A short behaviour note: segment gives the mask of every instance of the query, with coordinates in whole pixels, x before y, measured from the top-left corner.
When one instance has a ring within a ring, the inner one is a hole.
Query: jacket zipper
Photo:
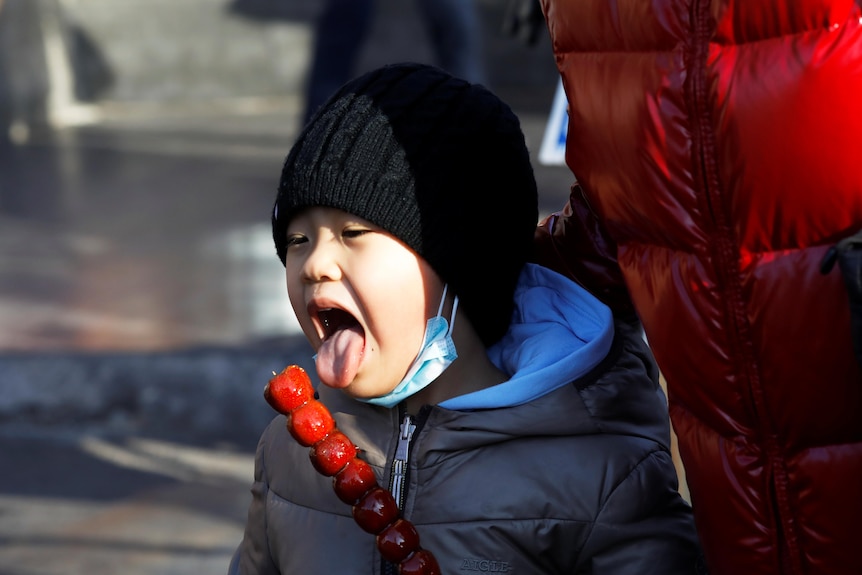
[[[699,159],[704,196],[716,230],[716,246],[712,253],[718,262],[716,267],[719,284],[726,296],[728,313],[734,326],[734,331],[729,340],[743,358],[741,369],[748,383],[751,404],[760,424],[759,428],[771,471],[770,483],[777,508],[776,528],[779,534],[772,540],[783,562],[790,563],[790,573],[803,573],[797,533],[787,499],[788,473],[780,452],[774,426],[766,415],[765,394],[751,343],[750,325],[742,309],[741,285],[736,273],[732,271],[736,268],[739,250],[731,236],[729,218],[723,208],[717,189],[718,178],[715,168],[707,163],[706,158],[715,155],[715,141],[709,125],[705,70],[711,28],[714,24],[712,17],[712,4],[710,0],[695,0],[692,10],[696,36],[692,41],[696,49],[692,53],[691,95],[694,100],[695,140]]]
[[[406,484],[409,466],[409,449],[411,440],[416,429],[413,419],[410,415],[405,413],[400,425],[395,455],[391,468],[390,489],[400,511],[403,507],[406,494]],[[383,560],[381,568],[382,575],[396,575],[398,570],[396,566]]]
[[[405,497],[405,490],[409,461],[409,449],[411,440],[416,428],[412,418],[409,414],[405,414],[400,427],[399,436],[394,460],[392,465],[391,484],[391,492],[397,504],[399,509],[403,508]]]

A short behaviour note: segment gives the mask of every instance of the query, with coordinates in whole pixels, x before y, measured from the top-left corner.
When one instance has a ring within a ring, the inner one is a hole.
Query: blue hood
[[[439,404],[443,408],[457,410],[489,409],[519,405],[540,397],[583,376],[600,363],[608,355],[614,336],[612,311],[579,285],[559,274],[536,264],[527,264],[522,272],[514,294],[515,304],[512,322],[506,335],[488,350],[491,361],[511,378],[507,381],[487,389],[449,399]]]

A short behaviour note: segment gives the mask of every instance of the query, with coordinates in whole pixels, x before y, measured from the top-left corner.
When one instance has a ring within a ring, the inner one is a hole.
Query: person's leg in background
[[[477,5],[474,0],[418,0],[420,10],[440,67],[452,74],[475,83],[487,84],[483,49],[483,34]]]
[[[321,105],[354,74],[359,55],[369,30],[374,11],[374,0],[328,0],[324,6],[316,27],[314,45],[307,83],[305,109],[303,124],[304,126],[316,110]]]

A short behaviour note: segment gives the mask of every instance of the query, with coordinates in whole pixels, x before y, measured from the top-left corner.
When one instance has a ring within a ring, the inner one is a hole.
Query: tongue
[[[333,335],[326,339],[318,350],[316,362],[316,368],[321,382],[335,388],[343,388],[350,384],[355,377],[358,370],[364,348],[364,333],[360,326],[356,325],[336,331]]]

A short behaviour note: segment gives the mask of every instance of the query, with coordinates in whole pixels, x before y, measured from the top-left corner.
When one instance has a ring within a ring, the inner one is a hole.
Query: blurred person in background
[[[304,125],[311,116],[334,92],[355,75],[357,62],[371,26],[375,12],[375,0],[326,0],[317,24],[309,76],[307,81]],[[485,70],[482,52],[482,34],[478,8],[474,0],[416,0],[436,58],[436,64],[447,72],[475,83],[485,84]]]
[[[856,99],[862,90],[862,11],[855,0],[765,0],[757,3],[703,0],[580,1],[540,0],[569,103],[567,162],[577,179],[567,207],[544,222],[538,236],[540,262],[573,276],[619,310],[636,310],[668,385],[671,417],[677,434],[698,527],[712,575],[846,575],[862,573],[857,534],[862,505],[862,375],[853,351],[849,295],[858,297],[862,276],[856,232],[862,228],[862,139],[862,109]],[[586,230],[604,230],[606,243],[585,244]],[[842,264],[831,270],[836,255]]]

